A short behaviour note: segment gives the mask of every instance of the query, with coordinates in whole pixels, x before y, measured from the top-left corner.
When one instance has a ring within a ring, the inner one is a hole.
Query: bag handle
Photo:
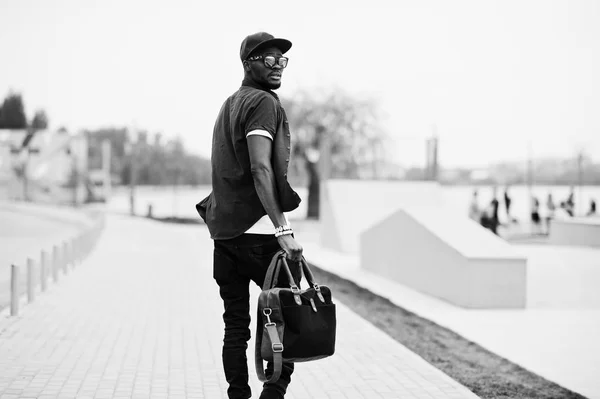
[[[295,290],[299,290],[299,287],[297,286],[289,267],[287,260],[285,256],[281,256],[281,267],[285,272],[287,277],[290,284],[290,288],[291,288],[293,292]]]
[[[325,297],[323,295],[320,288],[319,284],[316,283],[314,276],[307,263],[303,256],[301,260],[302,270],[304,275],[307,282],[315,291],[317,296],[322,303],[326,303]],[[295,300],[298,305],[301,305],[301,301],[299,295],[294,295]],[[287,267],[287,262],[285,258],[283,258],[283,262],[285,267]],[[294,291],[294,287],[292,287],[292,291]]]
[[[301,261],[302,264],[303,272],[307,281],[310,286],[314,287],[318,286],[318,285],[315,280],[314,276],[311,271],[306,260],[305,259],[303,255]]]
[[[302,269],[303,274],[309,286],[310,286],[318,290],[319,285],[316,282],[314,276],[307,263],[304,257],[302,257],[301,261],[300,261]],[[292,275],[289,272],[289,267],[287,263],[287,260],[284,256],[283,261],[285,268],[288,273],[288,275]]]
[[[268,268],[262,288],[262,290],[267,290],[273,288],[277,285],[278,279],[282,264],[289,281],[291,288],[297,287],[294,279],[290,271],[287,261],[285,250],[280,250],[274,255]],[[303,256],[300,262],[304,277],[309,285],[314,288],[317,289],[319,285],[316,282],[313,274],[306,260]]]
[[[263,283],[262,290],[267,290],[276,287],[278,282],[279,277],[282,267],[284,271],[292,289],[300,289],[293,277],[290,271],[288,263],[287,264],[286,254],[284,250],[279,250],[273,257],[265,275],[265,279]],[[303,278],[300,276],[300,280]],[[298,285],[300,282],[298,280]]]
[[[280,269],[280,265],[279,258],[286,255],[284,250],[280,250],[274,255],[268,268],[265,277],[262,288],[263,291],[273,288],[277,283],[279,273]]]

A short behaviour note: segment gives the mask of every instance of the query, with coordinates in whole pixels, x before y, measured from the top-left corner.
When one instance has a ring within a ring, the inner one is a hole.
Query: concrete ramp
[[[342,252],[358,254],[360,233],[382,220],[401,207],[419,205],[442,206],[442,193],[439,184],[434,182],[377,181],[359,180],[330,180],[323,183],[321,187],[320,209],[321,221],[321,244],[327,248]]]
[[[385,218],[364,231],[360,236],[360,260],[361,268],[392,279],[414,289],[445,300],[456,305],[469,308],[524,308],[526,304],[526,258],[516,252],[508,243],[464,216],[452,214],[450,210],[442,206],[407,206],[397,209]]]

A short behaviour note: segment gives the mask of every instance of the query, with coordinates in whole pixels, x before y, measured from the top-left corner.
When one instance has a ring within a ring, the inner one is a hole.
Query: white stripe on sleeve
[[[257,135],[266,137],[272,140],[273,139],[270,134],[267,131],[258,129],[256,130],[251,131],[245,136],[248,137],[252,135]]]

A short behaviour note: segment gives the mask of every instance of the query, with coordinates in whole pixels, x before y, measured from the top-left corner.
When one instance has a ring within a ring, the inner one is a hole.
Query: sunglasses
[[[253,56],[248,58],[248,60],[253,61],[261,59],[263,59],[264,65],[269,68],[274,68],[276,64],[282,68],[286,68],[286,67],[288,63],[288,58],[286,57],[277,57],[270,55],[256,55],[258,56]]]

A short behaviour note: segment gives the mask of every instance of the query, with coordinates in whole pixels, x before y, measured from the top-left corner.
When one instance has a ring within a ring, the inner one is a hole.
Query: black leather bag
[[[300,290],[293,278],[288,265],[284,251],[280,251],[272,258],[258,302],[257,329],[255,351],[255,360],[257,375],[262,382],[272,383],[279,379],[283,362],[305,362],[324,358],[333,355],[335,350],[336,324],[336,307],[332,302],[330,288],[317,284],[304,258],[301,263],[303,272],[309,288]],[[274,373],[267,378],[263,365],[264,360],[274,362]],[[285,274],[290,287],[277,287],[281,271]]]

